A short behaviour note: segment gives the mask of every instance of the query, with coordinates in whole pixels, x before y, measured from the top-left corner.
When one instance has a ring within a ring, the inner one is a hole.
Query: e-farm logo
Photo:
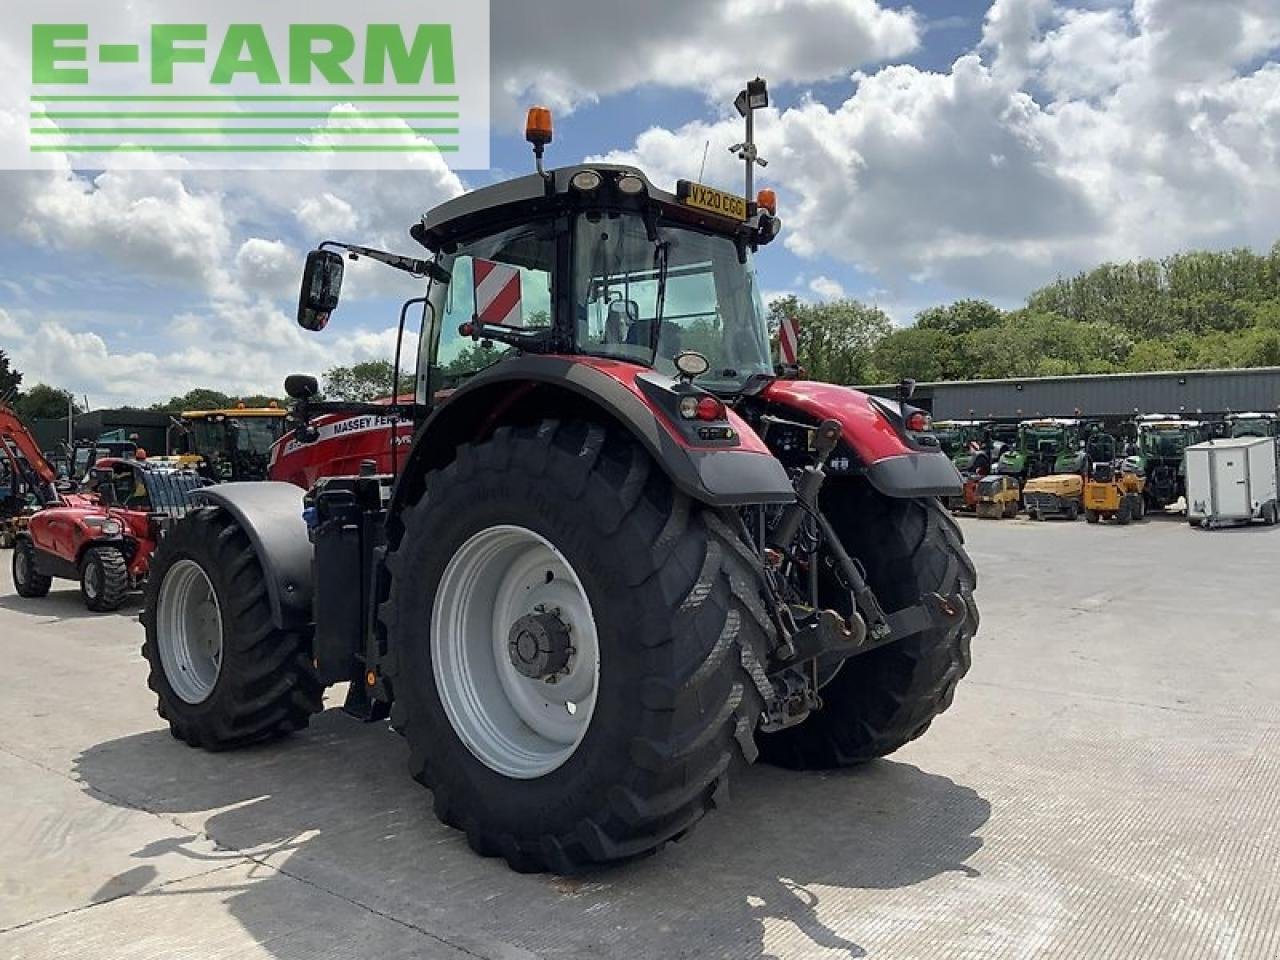
[[[250,0],[131,2],[107,16],[100,1],[64,0],[34,5],[23,26],[30,67],[29,122],[23,142],[2,144],[3,167],[43,167],[53,163],[85,168],[156,167],[277,168],[415,168],[441,160],[456,168],[488,167],[488,1],[363,0],[358,6],[329,0],[299,4]]]

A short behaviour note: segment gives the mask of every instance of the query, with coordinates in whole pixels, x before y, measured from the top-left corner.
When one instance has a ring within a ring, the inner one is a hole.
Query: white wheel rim
[[[174,693],[188,704],[199,704],[209,697],[219,677],[222,663],[223,643],[222,619],[216,594],[204,570],[194,560],[184,559],[176,562],[166,574],[159,595],[156,618],[157,644],[165,675]]]
[[[587,733],[595,708],[599,684],[599,648],[595,622],[587,594],[571,565],[549,541],[524,527],[501,525],[482,530],[464,543],[449,561],[438,587],[431,620],[431,657],[436,687],[452,727],[469,751],[490,769],[513,779],[535,779],[560,768],[574,753]],[[572,651],[566,665],[548,679],[529,677],[515,668],[509,648],[514,624],[524,616],[552,612],[567,629]]]

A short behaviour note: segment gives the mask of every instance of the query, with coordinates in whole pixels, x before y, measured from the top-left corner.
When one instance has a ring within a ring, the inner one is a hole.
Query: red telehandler
[[[0,405],[0,528],[0,538],[13,547],[11,574],[16,592],[25,599],[47,596],[56,577],[78,581],[85,604],[93,612],[108,612],[119,608],[128,593],[145,582],[152,553],[165,527],[189,508],[187,493],[207,483],[193,472],[168,468],[129,458],[102,458],[90,467],[84,488],[77,493],[72,482],[60,479],[19,417],[8,406]]]
[[[938,499],[960,492],[960,475],[938,446],[916,439],[929,422],[922,410],[834,385],[783,378],[775,370],[753,257],[781,228],[770,191],[741,197],[684,181],[668,194],[632,167],[593,163],[543,171],[551,116],[535,107],[526,132],[538,159],[538,173],[476,190],[431,210],[409,229],[425,258],[328,241],[306,257],[298,322],[320,331],[338,306],[345,254],[378,260],[422,279],[424,293],[403,308],[422,311],[420,350],[412,403],[344,404],[319,401],[314,377],[288,378],[296,429],[274,469],[302,477],[305,457],[317,478],[306,491],[286,482],[228,484],[194,491],[203,504],[177,523],[154,556],[144,618],[151,687],[176,738],[212,751],[258,742],[306,727],[328,684],[349,683],[345,710],[368,721],[386,718],[407,739],[411,774],[431,790],[436,816],[465,833],[472,848],[521,870],[569,872],[650,852],[686,832],[725,797],[740,765],[759,757],[794,769],[842,767],[887,755],[921,734],[952,699],[978,625],[975,572],[956,524]],[[327,468],[329,445],[364,427],[394,437],[378,416],[412,421],[413,437],[337,476]],[[757,79],[741,97],[745,114],[768,97]],[[756,159],[749,132],[742,156]]]

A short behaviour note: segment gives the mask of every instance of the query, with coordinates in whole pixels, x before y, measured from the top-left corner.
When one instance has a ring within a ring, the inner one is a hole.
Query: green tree
[[[908,378],[923,381],[964,379],[971,375],[972,367],[965,340],[939,329],[916,326],[896,330],[884,337],[877,345],[873,353],[875,380],[887,383],[897,382]]]
[[[0,401],[13,401],[20,395],[20,387],[23,377],[22,373],[13,367],[10,360],[5,351],[0,350]]]
[[[1003,321],[1004,313],[986,300],[967,299],[957,301],[949,305],[928,308],[917,315],[915,326],[921,329],[935,330],[955,336],[959,336],[996,326]]]
[[[996,378],[1046,376],[1110,372],[1121,368],[1133,349],[1133,341],[1125,331],[1115,325],[1102,322],[1080,322],[1054,314],[1025,309],[1008,314],[1000,325],[974,332],[966,338],[969,352],[974,361],[975,375],[981,378]]]
[[[14,409],[25,419],[56,419],[66,417],[70,408],[77,416],[85,411],[76,403],[70,391],[53,387],[45,384],[37,384],[17,398]]]
[[[235,406],[235,400],[227,394],[210,388],[195,388],[183,395],[171,397],[167,402],[154,404],[151,409],[158,412],[178,413],[185,411],[225,409]]]
[[[785,316],[793,317],[798,323],[798,361],[811,379],[844,384],[867,383],[874,375],[872,359],[874,348],[894,329],[889,317],[878,308],[847,298],[816,304],[800,302],[794,295],[772,300],[769,306],[770,329],[776,332]]]
[[[375,360],[357,363],[349,366],[334,366],[323,374],[323,393],[327,399],[354,402],[367,402],[392,397],[394,366],[390,360]],[[402,393],[413,385],[413,374],[401,370],[400,387]]]

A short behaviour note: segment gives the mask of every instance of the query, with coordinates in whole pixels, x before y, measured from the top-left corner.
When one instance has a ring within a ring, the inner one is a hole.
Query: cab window
[[[430,368],[428,390],[432,393],[439,389],[457,387],[469,377],[515,352],[512,347],[462,336],[458,331],[462,324],[478,320],[525,330],[545,329],[551,326],[552,295],[551,282],[555,253],[555,238],[550,224],[525,225],[472,244],[462,244],[454,255],[443,260],[441,265],[451,272],[451,283],[439,286],[431,298],[439,320],[433,326],[438,341],[434,361]]]

